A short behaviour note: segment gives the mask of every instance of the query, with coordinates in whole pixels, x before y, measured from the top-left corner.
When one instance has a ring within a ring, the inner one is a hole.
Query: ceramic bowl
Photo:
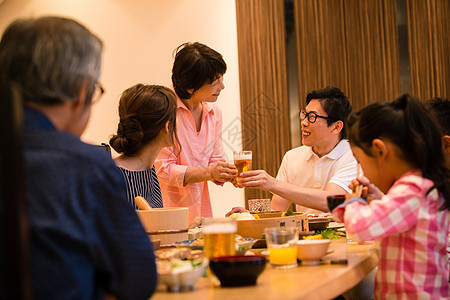
[[[168,291],[171,292],[190,291],[194,289],[194,285],[198,280],[204,273],[207,266],[208,266],[209,260],[206,258],[204,258],[202,264],[190,270],[186,271],[177,272],[169,273],[162,273],[158,272],[159,280],[160,283],[167,286]]]
[[[321,240],[301,240],[297,241],[297,258],[301,261],[302,265],[316,265],[320,264],[320,259],[327,254],[328,249],[331,242],[331,240],[327,239]]]
[[[249,238],[245,238],[244,241],[235,243],[236,255],[244,255],[247,251],[251,249],[253,245],[257,242],[257,239]]]
[[[219,280],[222,287],[228,287],[245,286],[256,285],[258,276],[264,271],[266,264],[266,257],[259,255],[238,255],[236,256],[227,256],[210,258],[209,266],[211,271]]]

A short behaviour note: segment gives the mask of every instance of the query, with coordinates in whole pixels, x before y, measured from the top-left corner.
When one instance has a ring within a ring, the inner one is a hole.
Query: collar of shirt
[[[25,105],[24,108],[24,124],[25,128],[29,129],[33,128],[41,130],[49,131],[53,131],[57,129],[54,126],[51,122],[44,114],[37,110],[32,108]]]
[[[335,160],[342,156],[350,146],[347,140],[343,139],[333,148],[334,149],[322,157],[323,158],[327,157],[333,160]],[[307,160],[313,159],[311,158],[318,156],[312,151],[312,147],[308,147],[309,149],[309,158],[308,156]]]
[[[202,101],[202,120],[209,112],[214,113],[214,111],[212,105],[210,103]],[[190,113],[189,109],[187,107],[181,100],[178,96],[177,99],[177,108],[180,109],[180,108],[185,110],[189,112]]]

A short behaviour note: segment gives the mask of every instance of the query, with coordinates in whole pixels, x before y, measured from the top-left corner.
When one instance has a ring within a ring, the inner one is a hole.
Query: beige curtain
[[[255,0],[236,0],[236,10],[237,16],[240,88],[242,137],[243,137],[243,150],[253,150],[253,169],[264,169],[271,175],[275,177],[285,151],[290,150],[290,134],[285,44],[284,1],[270,0],[261,1]],[[253,189],[245,189],[246,200],[253,198],[267,198],[272,196],[267,192]]]
[[[294,6],[297,35],[298,67],[300,106],[305,107],[304,96],[310,91],[324,86],[331,85],[341,88],[349,97],[355,111],[371,102],[391,100],[398,96],[400,91],[397,42],[395,16],[395,0],[389,0],[382,1],[374,0],[363,1],[357,0],[294,0]]]
[[[410,58],[412,93],[423,100],[427,100],[433,97],[448,97],[450,94],[450,42],[449,38],[450,34],[450,24],[449,20],[450,12],[450,0],[407,0]]]

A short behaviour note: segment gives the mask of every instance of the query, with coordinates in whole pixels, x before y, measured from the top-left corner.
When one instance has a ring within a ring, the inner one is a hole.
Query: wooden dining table
[[[322,258],[320,265],[312,266],[303,266],[299,264],[297,268],[282,270],[272,268],[268,262],[264,271],[259,277],[255,286],[222,288],[210,278],[204,277],[200,278],[194,287],[194,291],[175,293],[167,292],[167,288],[160,284],[152,298],[156,300],[211,299],[243,299],[247,300],[276,299],[332,299],[342,294],[356,285],[378,265],[379,243],[367,242],[365,244],[347,243],[346,237],[332,240],[329,249],[329,254]],[[262,250],[253,249],[257,254]]]

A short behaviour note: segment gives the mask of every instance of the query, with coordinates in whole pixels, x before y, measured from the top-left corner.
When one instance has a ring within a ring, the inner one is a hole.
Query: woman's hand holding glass
[[[235,179],[237,174],[237,170],[235,165],[233,164],[228,163],[224,161],[219,161],[214,165],[210,166],[210,174],[213,181],[224,182],[229,182]]]

